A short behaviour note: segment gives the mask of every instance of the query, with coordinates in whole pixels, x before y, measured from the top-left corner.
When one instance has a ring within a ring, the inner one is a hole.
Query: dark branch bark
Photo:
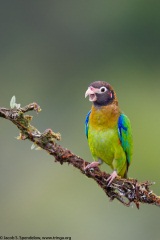
[[[90,164],[78,156],[74,154],[69,150],[57,144],[55,140],[60,140],[61,137],[59,133],[55,133],[50,129],[46,129],[42,134],[33,126],[30,123],[33,117],[24,113],[34,110],[38,113],[41,110],[37,103],[32,103],[22,108],[16,109],[12,109],[0,108],[0,117],[10,120],[13,123],[19,128],[20,132],[18,139],[25,140],[27,139],[31,141],[36,145],[41,148],[47,151],[50,155],[54,156],[56,162],[59,162],[60,164],[67,163],[80,170],[82,174],[86,175],[88,178],[92,178],[104,191],[108,197],[112,200],[116,199],[126,206],[130,206],[133,201],[139,209],[140,203],[146,203],[158,206],[160,206],[160,197],[154,194],[149,188],[153,183],[148,181],[144,182],[139,182],[135,179],[128,179],[116,178],[111,185],[107,188],[107,179],[110,175],[104,172],[102,172],[98,167],[91,171],[91,170],[84,171],[84,165]]]

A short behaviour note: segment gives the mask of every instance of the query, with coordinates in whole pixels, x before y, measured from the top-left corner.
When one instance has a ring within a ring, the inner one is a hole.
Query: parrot
[[[107,180],[107,186],[110,186],[113,180],[117,177],[127,178],[127,172],[132,160],[133,150],[133,142],[131,124],[129,118],[120,110],[117,97],[115,92],[112,86],[108,83],[104,81],[96,81],[91,83],[85,93],[85,98],[89,95],[89,101],[92,102],[92,106],[86,117],[85,124],[85,132],[88,142],[89,147],[94,161],[84,167],[84,171],[85,170],[97,167],[104,162],[111,167],[113,171]]]

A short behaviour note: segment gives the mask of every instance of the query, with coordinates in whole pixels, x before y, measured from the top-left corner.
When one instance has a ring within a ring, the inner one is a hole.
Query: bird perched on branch
[[[109,83],[102,81],[97,81],[92,83],[91,83],[86,92],[85,97],[89,96],[89,100],[93,103],[91,110],[87,113],[85,124],[86,135],[88,139],[89,146],[92,156],[95,161],[87,165],[84,169],[85,170],[96,167],[104,162],[110,166],[114,170],[110,176],[107,180],[109,186],[117,175],[126,178],[129,165],[130,165],[132,157],[132,151],[133,145],[132,138],[132,134],[130,121],[126,115],[122,113],[118,105],[118,101],[114,90]]]

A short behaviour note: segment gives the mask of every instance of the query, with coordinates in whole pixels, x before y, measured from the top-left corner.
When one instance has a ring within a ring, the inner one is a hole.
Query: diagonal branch
[[[135,179],[125,179],[117,177],[109,187],[107,187],[107,179],[110,175],[101,171],[98,167],[91,170],[84,171],[84,167],[89,163],[78,156],[74,154],[69,150],[56,143],[56,140],[60,140],[61,137],[59,133],[55,133],[50,129],[46,129],[42,134],[33,126],[30,123],[33,117],[24,113],[35,110],[37,113],[41,111],[40,106],[36,103],[32,103],[22,108],[19,107],[18,109],[14,108],[12,109],[0,108],[0,117],[4,118],[10,121],[17,126],[20,131],[20,135],[17,139],[23,140],[27,139],[31,141],[37,146],[47,151],[50,155],[54,156],[56,162],[59,162],[60,164],[67,163],[80,170],[82,174],[83,174],[89,178],[92,178],[104,191],[108,197],[112,200],[116,199],[126,206],[130,206],[133,201],[139,209],[140,203],[146,203],[158,206],[160,206],[160,197],[154,194],[149,188],[153,183],[148,181],[144,182],[139,182]]]

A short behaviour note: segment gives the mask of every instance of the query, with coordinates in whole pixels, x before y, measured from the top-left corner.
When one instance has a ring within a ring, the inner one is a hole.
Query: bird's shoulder
[[[86,116],[85,123],[85,133],[87,138],[88,138],[88,134],[89,122],[89,118],[91,113],[91,109],[87,114]]]

